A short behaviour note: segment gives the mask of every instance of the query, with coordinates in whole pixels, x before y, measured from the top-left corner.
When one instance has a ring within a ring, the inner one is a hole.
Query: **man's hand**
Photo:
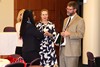
[[[65,33],[66,32],[61,32],[61,36],[64,37]]]
[[[65,36],[70,36],[70,33],[67,31],[65,31],[65,35],[63,36],[67,37]]]
[[[61,32],[61,36],[66,37],[70,35],[71,34],[67,31],[63,31],[65,32]]]

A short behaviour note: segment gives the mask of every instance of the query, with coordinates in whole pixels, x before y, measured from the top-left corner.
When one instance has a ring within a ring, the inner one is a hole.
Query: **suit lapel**
[[[63,28],[63,32],[65,28],[68,20],[68,18],[66,18],[64,22]]]
[[[73,25],[73,22],[74,24],[77,19],[78,15],[76,14],[70,22],[68,26],[68,27],[72,25]]]
[[[76,21],[78,17],[77,13],[70,22],[67,28],[74,24]],[[63,32],[65,28],[69,17],[66,19],[65,19],[63,27]]]

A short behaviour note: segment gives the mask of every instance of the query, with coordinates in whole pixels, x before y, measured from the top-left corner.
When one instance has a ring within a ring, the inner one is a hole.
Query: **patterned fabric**
[[[57,60],[54,47],[54,43],[53,43],[56,37],[55,25],[53,24],[49,21],[48,20],[48,24],[39,23],[38,22],[37,27],[40,31],[41,32],[47,31],[52,34],[53,34],[53,37],[45,36],[44,41],[43,39],[40,45],[41,47],[40,48],[40,52],[39,53],[41,57],[40,65],[44,66],[48,66],[52,67],[53,65],[57,64]]]

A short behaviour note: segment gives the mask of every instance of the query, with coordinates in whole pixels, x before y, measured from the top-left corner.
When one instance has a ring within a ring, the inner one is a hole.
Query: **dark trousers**
[[[22,56],[22,47],[16,47],[15,55],[16,54],[17,54],[21,56]]]
[[[22,52],[22,56],[27,64],[28,63],[29,63],[36,59],[36,58],[40,58],[39,51],[34,50],[32,51]],[[34,65],[40,65],[40,60],[39,60],[35,62]]]

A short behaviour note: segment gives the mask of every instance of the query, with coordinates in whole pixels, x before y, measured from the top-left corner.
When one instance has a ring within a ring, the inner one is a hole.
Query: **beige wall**
[[[2,32],[4,27],[7,26],[13,26],[14,24],[14,0],[0,0],[0,32]]]
[[[93,0],[85,0],[88,2],[84,3],[83,16],[85,21],[86,31],[85,29],[85,34],[83,42],[83,64],[87,64],[88,63],[87,58],[86,52],[87,53],[89,51],[93,53],[95,57],[98,56],[100,56],[100,0],[95,0],[97,1]]]

